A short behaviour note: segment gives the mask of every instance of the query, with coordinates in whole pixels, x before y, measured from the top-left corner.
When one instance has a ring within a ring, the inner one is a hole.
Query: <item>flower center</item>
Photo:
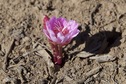
[[[58,32],[62,32],[63,35],[67,34],[68,32],[69,34],[69,31],[66,26],[65,28],[60,22],[61,21],[56,21],[54,24],[53,32],[54,30],[56,37]]]
[[[69,32],[67,28],[66,28],[62,30],[63,35],[70,33]]]

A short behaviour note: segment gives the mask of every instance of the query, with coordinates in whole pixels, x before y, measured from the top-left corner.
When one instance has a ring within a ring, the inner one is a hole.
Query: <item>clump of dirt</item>
[[[22,84],[26,83],[27,84],[61,84],[59,83],[68,84],[117,84],[125,84],[126,82],[126,23],[126,1],[124,0],[65,0],[12,0],[0,0],[0,76],[0,84]],[[42,31],[43,27],[43,23],[42,20],[44,15],[48,15],[50,17],[54,16],[58,17],[62,16],[70,20],[71,19],[76,20],[79,24],[79,28],[80,32],[78,36],[73,39],[69,45],[63,47],[64,62],[62,66],[58,66],[53,64],[51,56],[51,50],[48,41]]]

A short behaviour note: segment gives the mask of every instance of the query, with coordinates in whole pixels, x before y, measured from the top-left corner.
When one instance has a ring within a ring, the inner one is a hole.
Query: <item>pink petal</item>
[[[76,30],[78,27],[78,23],[74,22],[76,21],[70,20],[68,23],[68,25],[71,25],[67,28],[71,30],[70,31]]]
[[[60,41],[61,44],[63,42],[65,37],[64,36],[60,31],[57,35],[57,37]]]
[[[75,37],[79,32],[78,28],[77,30],[78,26],[78,23],[77,23],[73,20],[68,21],[64,18],[60,17],[60,18],[53,17],[48,21],[46,23],[46,31],[44,30],[45,35],[51,40],[56,43],[58,44],[62,44],[62,45],[66,44],[71,41],[71,39]]]
[[[77,36],[80,31],[79,30],[75,30],[77,31],[73,31],[70,35],[72,39],[73,38]]]
[[[56,17],[52,17],[49,21],[49,22],[47,26],[50,25],[50,29],[51,27],[52,31],[55,26],[55,24],[54,24],[56,21]]]
[[[46,15],[45,14],[43,21],[44,28],[46,29],[46,22],[49,21],[49,17]]]
[[[47,30],[43,29],[44,34],[46,35],[48,39],[50,39],[49,32],[48,34]]]
[[[58,20],[56,21],[59,21],[62,28],[64,27],[64,24],[62,24],[66,22],[66,19],[61,17],[56,19]]]
[[[47,31],[49,34],[50,40],[54,41],[55,42],[59,42],[57,39],[55,34],[53,30],[52,29],[51,24],[50,26],[49,22],[46,23]]]
[[[57,38],[59,38],[61,43],[59,43],[63,45],[66,44],[71,41],[70,35],[68,34],[64,36],[61,32],[57,34]]]

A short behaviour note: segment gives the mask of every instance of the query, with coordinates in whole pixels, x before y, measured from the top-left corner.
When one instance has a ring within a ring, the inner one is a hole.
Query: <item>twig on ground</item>
[[[26,74],[27,73],[26,69],[22,66],[19,66],[18,65],[17,70],[19,74],[20,79],[22,84],[26,82],[26,80],[24,78],[23,73]]]
[[[57,77],[55,76],[54,76],[50,84],[56,84]]]
[[[6,72],[7,69],[8,63],[8,56],[12,50],[13,44],[14,46],[14,41],[16,40],[12,39],[12,41],[11,41],[9,46],[6,48],[6,52],[4,61],[3,65],[4,63],[3,68]]]
[[[43,40],[41,39],[40,39],[35,43],[33,45],[33,50],[30,51],[23,54],[23,55],[13,58],[13,61],[16,62],[17,62],[24,57],[28,56],[28,55],[37,51],[38,51],[42,50],[43,48],[49,51],[51,50],[45,45],[40,43],[39,41]],[[42,48],[42,49],[36,49],[36,48],[39,44]]]
[[[97,55],[93,57],[89,57],[89,59],[94,59],[99,62],[106,62],[115,60],[117,58],[114,56],[112,56],[108,54],[103,55],[99,56],[101,55]]]
[[[78,54],[77,53],[77,57],[86,58],[96,55],[88,52],[83,51],[81,52]]]
[[[16,80],[17,81],[15,78],[7,77],[5,78],[4,78],[2,82],[4,83],[2,84],[7,84],[9,82],[12,84],[16,84]]]
[[[23,58],[21,57],[25,57],[34,52],[42,50],[43,48],[39,49],[34,49],[31,51],[27,52],[22,55],[12,59],[14,60],[12,61],[16,62],[20,60],[21,59]]]
[[[42,49],[41,48],[43,47],[39,46],[38,45],[37,49],[41,49],[42,50],[37,51],[37,53],[36,54],[40,56],[44,59],[48,66],[49,73],[50,75],[54,74],[54,65],[51,59],[51,57],[45,49]]]
[[[92,11],[90,17],[90,24],[93,25],[94,25],[94,14],[97,12],[98,8],[102,5],[99,3],[97,3],[95,7]]]
[[[16,69],[19,75],[19,79],[20,78],[22,84],[26,82],[25,78],[24,77],[24,76],[22,75],[27,73],[27,69],[26,71],[25,67],[21,66],[26,64],[25,63],[17,63],[19,64],[9,66],[8,69],[13,68],[15,71]]]
[[[40,38],[38,41],[37,40],[35,44],[34,42],[33,49],[34,49],[39,45],[49,51],[51,50],[45,45],[39,42],[40,41],[42,40]]]
[[[38,43],[41,47],[49,51],[52,49],[49,49],[46,45],[39,43]]]
[[[80,80],[77,80],[76,84],[82,84],[90,77],[98,73],[102,68],[100,65],[99,67],[95,68],[92,70],[86,73],[85,74],[84,78]]]

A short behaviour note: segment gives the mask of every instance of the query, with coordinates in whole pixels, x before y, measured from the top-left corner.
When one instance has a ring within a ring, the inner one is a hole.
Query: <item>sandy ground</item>
[[[0,84],[126,84],[126,0],[0,0]],[[51,58],[51,52],[50,46],[45,36],[42,31],[43,27],[42,23],[42,19],[44,15],[48,15],[50,17],[54,16],[59,17],[61,16],[67,18],[68,20],[72,19],[77,21],[79,24],[79,30],[81,31],[78,36],[73,39],[71,43],[66,46],[64,46],[63,50],[64,62],[61,67],[53,65]]]

